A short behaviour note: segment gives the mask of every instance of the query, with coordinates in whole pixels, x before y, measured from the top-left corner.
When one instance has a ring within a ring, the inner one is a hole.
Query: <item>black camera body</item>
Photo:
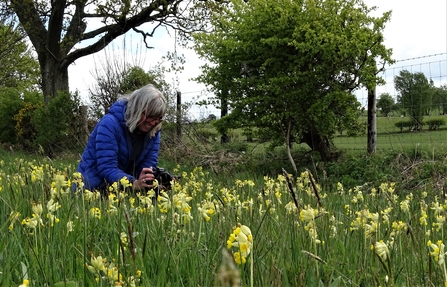
[[[176,180],[180,178],[180,176],[171,174],[163,168],[157,167],[155,168],[153,168],[152,174],[153,174],[155,178],[158,182],[158,186],[159,185],[163,186],[169,189],[171,186],[171,182],[172,180]],[[152,182],[148,181],[147,184],[152,184]]]

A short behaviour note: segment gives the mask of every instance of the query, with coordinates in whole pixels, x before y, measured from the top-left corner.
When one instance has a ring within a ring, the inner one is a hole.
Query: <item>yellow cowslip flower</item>
[[[297,212],[298,210],[298,209],[293,201],[291,201],[285,205],[285,208],[287,212],[287,214],[292,214]]]
[[[208,221],[211,219],[210,215],[214,215],[215,213],[215,205],[211,202],[207,200],[206,201],[201,204],[203,205],[198,204],[198,206],[197,208],[199,212],[206,221]]]
[[[40,217],[43,211],[43,207],[41,203],[36,204],[33,202],[32,206],[32,210],[35,215]]]
[[[72,182],[76,185],[77,189],[81,189],[84,188],[84,183],[82,179],[82,174],[79,172],[74,172],[73,174],[73,178]]]
[[[228,240],[227,241],[227,248],[230,249],[231,249],[233,242],[235,242],[236,238],[236,235],[233,233],[231,233]]]
[[[346,215],[350,215],[351,214],[350,205],[344,205],[344,207]]]
[[[384,261],[388,259],[390,254],[387,244],[382,241],[384,240],[380,240],[380,241],[375,243],[374,245],[374,249],[377,255],[381,257]]]
[[[246,258],[241,255],[240,252],[235,252],[234,255],[235,262],[240,265],[243,264],[247,263],[246,262]]]
[[[184,213],[189,213],[191,209],[190,205],[187,203],[192,200],[192,197],[183,192],[176,194],[172,197],[174,206],[178,209]]]
[[[120,183],[123,187],[124,189],[128,187],[132,187],[132,184],[126,176],[124,176],[121,180],[120,178]]]
[[[251,253],[253,245],[253,239],[252,234],[250,228],[244,225],[240,225],[234,228],[227,241],[227,246],[229,250],[232,246],[238,248],[238,251],[234,253],[235,262],[239,264],[244,264],[246,261],[246,257]]]
[[[83,194],[84,198],[87,202],[92,202],[90,201],[96,200],[100,198],[100,193],[96,191],[94,192],[88,191],[90,190],[85,189]]]
[[[43,168],[42,166],[38,167],[36,166],[32,166],[31,177],[31,179],[33,182],[38,181],[42,181],[44,176]]]
[[[73,227],[74,227],[73,221],[68,221],[67,224],[67,232],[71,232],[73,231]]]
[[[99,219],[101,218],[101,210],[99,208],[95,207],[93,207],[92,209],[91,207],[90,214],[91,217],[95,217]]]
[[[161,192],[158,196],[157,200],[159,201],[158,205],[160,212],[165,213],[166,213],[170,210],[171,206],[171,203],[169,197],[166,192]]]
[[[407,213],[409,213],[409,201],[410,200],[406,199],[402,201],[401,200],[400,206],[401,210]]]
[[[437,222],[432,224],[434,228],[435,227],[436,228],[435,231],[438,232],[440,231],[446,220],[445,216],[437,215],[435,217]]]
[[[311,240],[317,244],[319,244],[322,242],[318,239],[318,235],[316,229],[312,228],[309,228],[308,230],[310,238],[311,238]]]
[[[62,206],[59,203],[53,199],[50,199],[47,203],[47,210],[50,212],[54,212]]]
[[[112,281],[116,283],[120,283],[122,280],[122,274],[120,274],[118,268],[116,267],[115,266],[113,262],[106,268],[105,272],[110,282],[111,281]],[[116,282],[117,281],[119,282]]]
[[[70,182],[66,180],[66,179],[65,175],[59,173],[54,176],[53,181],[51,184],[51,193],[52,197],[58,196],[62,194],[65,194],[70,193]]]
[[[13,228],[14,223],[19,219],[20,215],[20,213],[18,212],[13,211],[10,213],[9,220],[10,220],[10,224],[8,228],[11,231]]]
[[[28,279],[24,279],[21,285],[18,286],[20,287],[24,287],[29,286],[29,280]]]
[[[444,205],[440,204],[437,200],[436,198],[436,201],[432,203],[432,207],[430,209],[434,210],[435,215],[439,215],[442,214],[445,208]]]
[[[380,212],[382,216],[382,223],[387,224],[389,223],[389,216],[392,210],[392,207],[389,207],[384,210]]]
[[[336,188],[338,193],[342,194],[344,193],[344,189],[342,184],[339,182],[337,182],[337,186]]]
[[[430,240],[427,242],[427,246],[429,246],[434,251],[430,251],[430,254],[435,260],[438,264],[440,266],[442,266],[444,263],[445,265],[445,250],[444,252],[445,246],[440,239],[438,240],[436,244],[433,244]]]
[[[56,216],[51,213],[47,213],[46,217],[49,219],[51,228],[53,225],[54,227],[54,223],[58,223],[60,221]]]
[[[421,217],[419,219],[420,223],[422,226],[426,226],[428,225],[427,220],[428,216],[426,212],[424,211],[426,210],[422,210],[421,213]]]
[[[120,237],[120,239],[123,245],[128,245],[127,233],[123,232],[121,232]]]
[[[390,235],[390,236],[394,236],[401,233],[407,229],[407,224],[401,221],[397,222],[395,220],[392,224],[392,231]]]
[[[315,219],[315,218],[318,214],[318,210],[316,209],[310,208],[312,207],[307,207],[306,209],[302,209],[300,212],[300,220],[302,221],[309,222]]]

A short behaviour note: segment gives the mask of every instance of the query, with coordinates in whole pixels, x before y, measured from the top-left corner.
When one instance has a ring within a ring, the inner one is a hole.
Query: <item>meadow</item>
[[[170,171],[183,177],[173,184],[172,190],[162,193],[156,199],[153,191],[135,193],[130,191],[129,183],[124,179],[110,187],[110,195],[106,198],[85,189],[72,161],[53,161],[44,157],[32,157],[0,151],[0,286],[313,286],[447,286],[444,243],[447,202],[439,189],[426,189],[400,190],[395,182],[382,182],[376,186],[367,183],[347,188],[340,182],[329,188],[322,188],[310,171],[305,170],[296,177],[282,173],[255,179],[236,179],[229,184],[200,167],[189,168],[178,166]]]

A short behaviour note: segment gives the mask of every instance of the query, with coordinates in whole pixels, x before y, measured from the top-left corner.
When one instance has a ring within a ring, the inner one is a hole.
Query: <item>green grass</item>
[[[115,197],[104,199],[81,188],[72,195],[69,185],[77,180],[73,173],[76,161],[62,161],[0,152],[2,156],[0,169],[0,286],[17,286],[27,278],[32,286],[114,286],[118,283],[124,286],[232,286],[223,282],[240,281],[243,286],[442,286],[446,279],[442,268],[432,255],[438,243],[446,242],[444,221],[447,209],[439,189],[413,189],[411,193],[389,182],[367,184],[355,187],[337,185],[320,187],[306,172],[292,179],[293,193],[284,178],[275,176],[248,180],[238,180],[230,175],[226,181],[200,168],[179,168],[172,171],[184,176],[165,197],[153,206],[147,194],[117,193]],[[227,241],[237,223],[247,225],[252,231],[253,245],[246,264],[238,265],[224,254],[238,251],[237,247],[227,248]],[[381,257],[375,252],[381,250],[381,240],[387,245]],[[433,171],[443,167],[433,165]],[[249,273],[253,265],[253,278]]]
[[[440,130],[430,131],[425,128],[421,131],[415,132],[410,132],[407,130],[400,131],[400,129],[395,126],[395,123],[402,121],[408,121],[410,118],[392,117],[377,117],[377,139],[376,146],[377,150],[406,150],[409,148],[414,148],[418,146],[422,146],[426,149],[446,149],[447,128],[442,126]],[[352,150],[366,150],[367,146],[367,135],[356,137],[336,136],[334,140],[335,146],[338,148]],[[433,116],[429,117],[425,117],[424,120],[433,119],[447,119],[447,116]],[[362,117],[360,120],[366,123],[366,118]]]

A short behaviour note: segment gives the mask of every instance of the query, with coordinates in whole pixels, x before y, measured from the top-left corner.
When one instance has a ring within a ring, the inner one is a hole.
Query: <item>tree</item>
[[[96,80],[96,84],[89,89],[89,95],[92,102],[92,108],[94,115],[97,119],[101,118],[108,110],[111,106],[120,96],[133,91],[149,83],[154,84],[159,90],[163,92],[170,102],[169,96],[173,94],[172,87],[165,81],[164,74],[165,71],[162,65],[160,65],[149,71],[144,71],[141,67],[135,66],[122,66],[110,59],[112,61],[106,61],[101,70],[97,67],[95,68],[94,76]]]
[[[13,144],[17,142],[15,115],[23,108],[26,103],[37,104],[41,98],[36,89],[36,87],[40,80],[39,75],[38,64],[27,45],[24,31],[14,23],[13,19],[3,16],[0,19],[0,115],[0,142],[8,142]]]
[[[397,100],[401,105],[401,107],[407,111],[414,125],[414,129],[419,130],[422,128],[423,122],[423,118],[431,106],[433,89],[428,80],[422,72],[418,72],[412,73],[407,70],[402,70],[394,79],[395,88],[399,93]]]
[[[228,101],[231,113],[216,122],[221,128],[250,126],[257,127],[259,132],[267,132],[275,145],[284,144],[289,148],[292,140],[306,144],[313,150],[318,151],[323,160],[332,160],[336,155],[332,139],[339,125],[352,130],[358,128],[358,117],[360,113],[360,104],[352,92],[363,86],[373,86],[384,82],[378,75],[377,62],[382,66],[390,61],[391,51],[384,46],[382,33],[385,23],[390,19],[390,12],[386,12],[380,17],[376,18],[368,15],[375,8],[369,8],[360,1],[312,0],[293,1],[283,0],[272,1],[264,0],[252,1],[234,0],[229,7],[213,14],[211,33],[196,33],[195,38],[195,47],[198,54],[209,62],[202,67],[202,73],[198,80],[206,84],[220,102]]]
[[[45,103],[55,96],[57,91],[69,91],[68,78],[68,67],[78,59],[97,52],[101,50],[119,36],[133,30],[143,35],[146,44],[147,38],[153,36],[157,28],[161,27],[177,29],[185,33],[202,28],[206,23],[207,14],[218,2],[194,0],[156,0],[150,1],[132,0],[126,1],[104,0],[95,1],[79,0],[3,0],[0,4],[0,10],[4,13],[15,13],[28,36],[37,53],[42,80],[42,87]],[[151,28],[140,26],[146,23],[152,24]]]
[[[4,18],[0,18],[0,83],[0,88],[15,88],[23,92],[23,90],[32,90],[40,82],[39,73],[39,68],[38,63],[32,54],[25,40],[26,37],[24,31],[19,27],[14,24],[14,22]]]
[[[389,113],[394,110],[394,108],[395,102],[392,96],[388,93],[382,93],[377,103],[377,109],[378,107],[383,115],[383,116],[388,117]]]
[[[438,110],[438,113],[443,115],[447,114],[447,84],[445,84],[440,87],[433,87],[434,89],[432,101],[433,108]]]

